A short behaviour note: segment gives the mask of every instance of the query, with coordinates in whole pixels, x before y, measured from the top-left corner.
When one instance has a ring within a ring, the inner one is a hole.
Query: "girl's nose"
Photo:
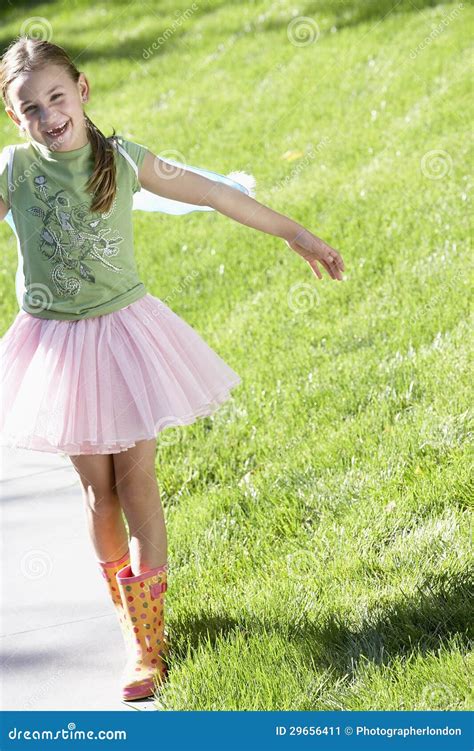
[[[50,122],[52,110],[48,107],[44,107],[40,106],[39,108],[40,118],[40,123],[44,125],[46,125]]]

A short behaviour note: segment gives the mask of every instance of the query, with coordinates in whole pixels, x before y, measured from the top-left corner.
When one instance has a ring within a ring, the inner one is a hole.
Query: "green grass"
[[[115,129],[160,154],[223,173],[240,168],[256,175],[258,200],[294,218],[340,251],[346,264],[345,283],[316,280],[308,266],[281,241],[213,213],[177,217],[136,213],[136,255],[148,291],[169,303],[243,378],[243,383],[213,416],[161,433],[155,464],[168,524],[170,581],[166,604],[172,649],[170,680],[161,693],[161,706],[176,710],[471,709],[472,635],[469,618],[472,481],[472,338],[470,216],[470,90],[469,67],[471,4],[424,2],[308,2],[298,5],[298,14],[318,21],[319,38],[306,46],[291,45],[286,34],[295,4],[283,2],[204,3],[183,23],[173,27],[175,3],[162,1],[155,16],[145,4],[65,2],[20,4],[2,15],[3,48],[29,14],[50,19],[55,41],[69,49],[93,88],[88,114],[108,136]],[[17,246],[8,227],[0,226],[5,294],[0,309],[3,335],[18,310],[14,292]],[[140,56],[168,27],[174,30],[167,42],[147,61]],[[1,146],[21,140],[5,115],[0,124]],[[440,29],[414,58],[410,55],[436,28]],[[290,162],[283,155],[294,150],[301,155]],[[72,15],[81,12],[81,29]]]

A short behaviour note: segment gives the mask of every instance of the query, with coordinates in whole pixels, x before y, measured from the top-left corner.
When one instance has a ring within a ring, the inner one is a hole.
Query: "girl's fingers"
[[[335,279],[337,278],[336,273],[335,267],[331,265],[325,261],[322,261],[322,262],[328,273],[331,278]]]
[[[333,264],[342,271],[344,270],[344,264],[342,258],[338,252],[330,246],[326,244],[328,259],[329,263]]]
[[[318,266],[318,262],[324,267],[329,275],[334,279],[334,273],[330,266],[322,259],[318,259],[318,261],[314,259],[307,259],[310,266],[315,274],[319,279],[323,278],[322,274]]]
[[[324,278],[317,264],[317,262],[314,262],[314,264],[313,268],[315,269],[317,277],[320,279]]]
[[[338,252],[319,238],[314,237],[312,243],[305,243],[306,247],[298,242],[291,243],[287,241],[287,245],[301,255],[308,262],[316,276],[322,280],[322,274],[317,264],[320,263],[332,279],[338,280],[342,280],[342,273],[345,269],[343,260]]]
[[[316,276],[320,279],[322,279],[322,274],[315,260],[311,260],[313,261],[309,261],[309,264]]]
[[[321,260],[321,263],[324,267],[329,275],[329,276],[333,277],[333,273],[331,267],[323,260]]]
[[[329,258],[329,267],[331,270],[331,275],[336,279],[342,279],[342,272],[343,268],[342,258],[339,257],[335,251],[332,251],[332,257]]]

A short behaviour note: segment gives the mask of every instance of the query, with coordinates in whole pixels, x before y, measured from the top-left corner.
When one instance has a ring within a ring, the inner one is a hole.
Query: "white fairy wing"
[[[134,194],[133,201],[133,209],[154,212],[160,212],[177,215],[181,215],[195,211],[214,211],[212,207],[193,204],[170,199],[160,196],[141,187],[141,190]],[[243,192],[252,197],[255,195],[255,188],[256,182],[254,176],[241,171],[229,173],[227,176],[201,168],[196,167],[170,160],[163,159],[161,160],[171,164],[199,174],[212,180],[223,183]]]
[[[132,206],[134,210],[140,210],[152,212],[159,212],[180,215],[195,211],[213,211],[213,207],[197,205],[166,198],[142,188],[134,194]],[[233,172],[226,176],[209,170],[181,163],[175,160],[160,157],[166,164],[195,172],[215,181],[224,183],[253,197],[255,193],[256,180],[254,176],[241,171]],[[129,163],[138,178],[138,167],[130,155],[119,142],[112,141],[113,145]]]
[[[12,228],[17,240],[17,254],[18,258],[17,269],[15,277],[15,288],[18,305],[21,309],[24,293],[26,292],[23,268],[23,260],[20,243],[13,219],[11,208],[3,220]]]
[[[7,214],[4,218],[4,220],[11,228],[16,235],[16,229],[13,220],[11,209],[10,209]]]

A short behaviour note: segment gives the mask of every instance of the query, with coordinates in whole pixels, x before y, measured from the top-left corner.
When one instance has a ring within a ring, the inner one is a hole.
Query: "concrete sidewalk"
[[[67,455],[1,447],[0,552],[1,573],[0,582],[0,632],[0,710],[134,710],[121,701],[119,683],[126,657],[118,621],[96,561],[95,551],[89,538],[79,478]]]

